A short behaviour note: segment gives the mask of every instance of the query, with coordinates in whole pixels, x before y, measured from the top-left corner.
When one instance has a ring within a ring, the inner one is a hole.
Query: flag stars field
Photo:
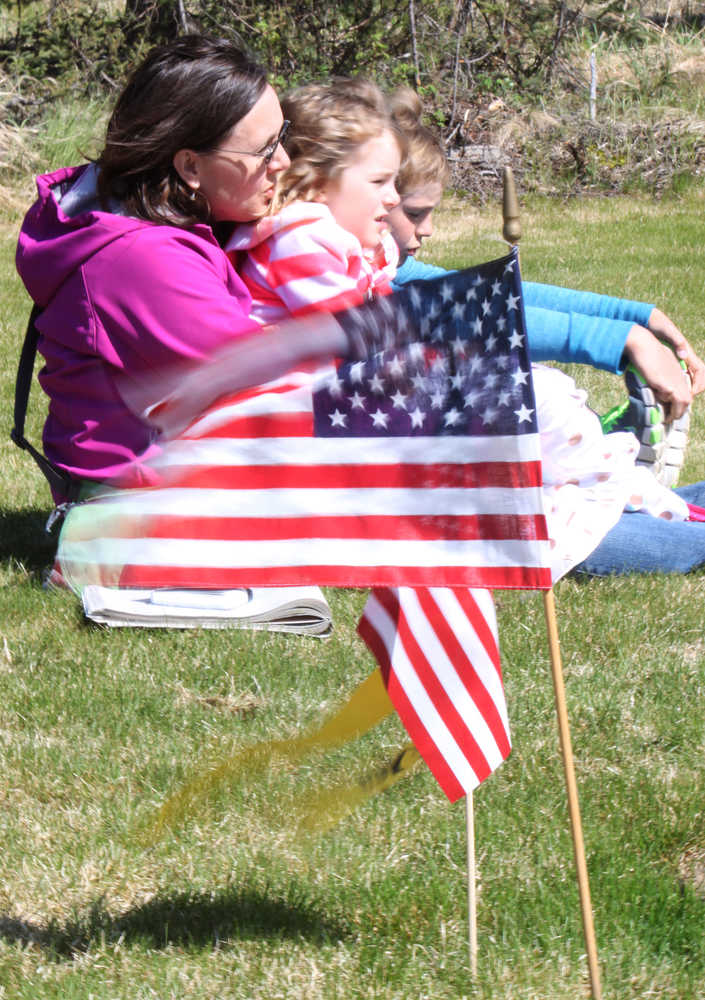
[[[470,283],[455,275],[417,286],[412,284],[407,291],[406,306],[396,304],[389,308],[389,318],[383,313],[376,340],[381,348],[365,360],[340,366],[335,376],[317,394],[331,429],[348,435],[465,434],[474,420],[484,433],[514,434],[518,425],[532,424],[533,408],[521,313],[517,306],[521,299],[514,285],[514,270],[503,266],[503,270],[475,276]],[[393,322],[406,331],[407,344],[393,343],[387,323]],[[477,295],[484,286],[487,294]],[[330,398],[330,407],[322,401]]]

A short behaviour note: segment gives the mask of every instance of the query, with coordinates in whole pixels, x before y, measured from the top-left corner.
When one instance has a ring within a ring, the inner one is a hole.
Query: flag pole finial
[[[511,167],[505,166],[503,170],[503,226],[502,235],[506,242],[512,245],[517,245],[521,237],[521,228],[519,216],[519,207],[513,173]]]

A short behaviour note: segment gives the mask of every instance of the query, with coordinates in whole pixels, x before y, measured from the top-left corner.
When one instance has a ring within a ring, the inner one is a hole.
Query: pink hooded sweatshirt
[[[154,452],[158,430],[141,412],[160,399],[160,374],[185,362],[201,360],[227,341],[259,328],[248,317],[251,305],[250,295],[206,225],[197,225],[191,230],[148,222],[121,214],[118,204],[103,212],[97,203],[94,165],[59,170],[37,178],[39,197],[26,215],[19,239],[16,259],[17,269],[32,299],[44,310],[36,323],[40,332],[39,350],[46,362],[38,378],[50,402],[43,437],[46,456],[79,479],[112,481],[137,459],[148,459]],[[139,412],[128,404],[126,386],[133,381],[154,386],[154,399],[144,399]]]

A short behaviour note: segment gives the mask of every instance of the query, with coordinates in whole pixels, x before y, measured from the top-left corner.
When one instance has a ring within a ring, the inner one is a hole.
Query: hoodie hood
[[[120,204],[111,204],[110,211],[100,210],[96,187],[97,171],[94,163],[78,167],[64,168],[37,178],[38,199],[27,213],[19,238],[16,257],[17,269],[33,301],[44,308],[69,276],[106,245],[129,232],[142,228],[145,222],[120,214]]]

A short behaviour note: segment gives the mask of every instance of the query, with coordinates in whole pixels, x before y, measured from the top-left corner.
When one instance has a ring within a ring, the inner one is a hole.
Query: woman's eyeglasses
[[[227,147],[222,147],[216,150],[219,153],[226,152],[244,155],[260,157],[263,159],[265,166],[269,165],[279,145],[285,141],[292,123],[288,120],[284,120],[281,128],[276,138],[270,144],[260,151],[256,152],[232,149]]]

